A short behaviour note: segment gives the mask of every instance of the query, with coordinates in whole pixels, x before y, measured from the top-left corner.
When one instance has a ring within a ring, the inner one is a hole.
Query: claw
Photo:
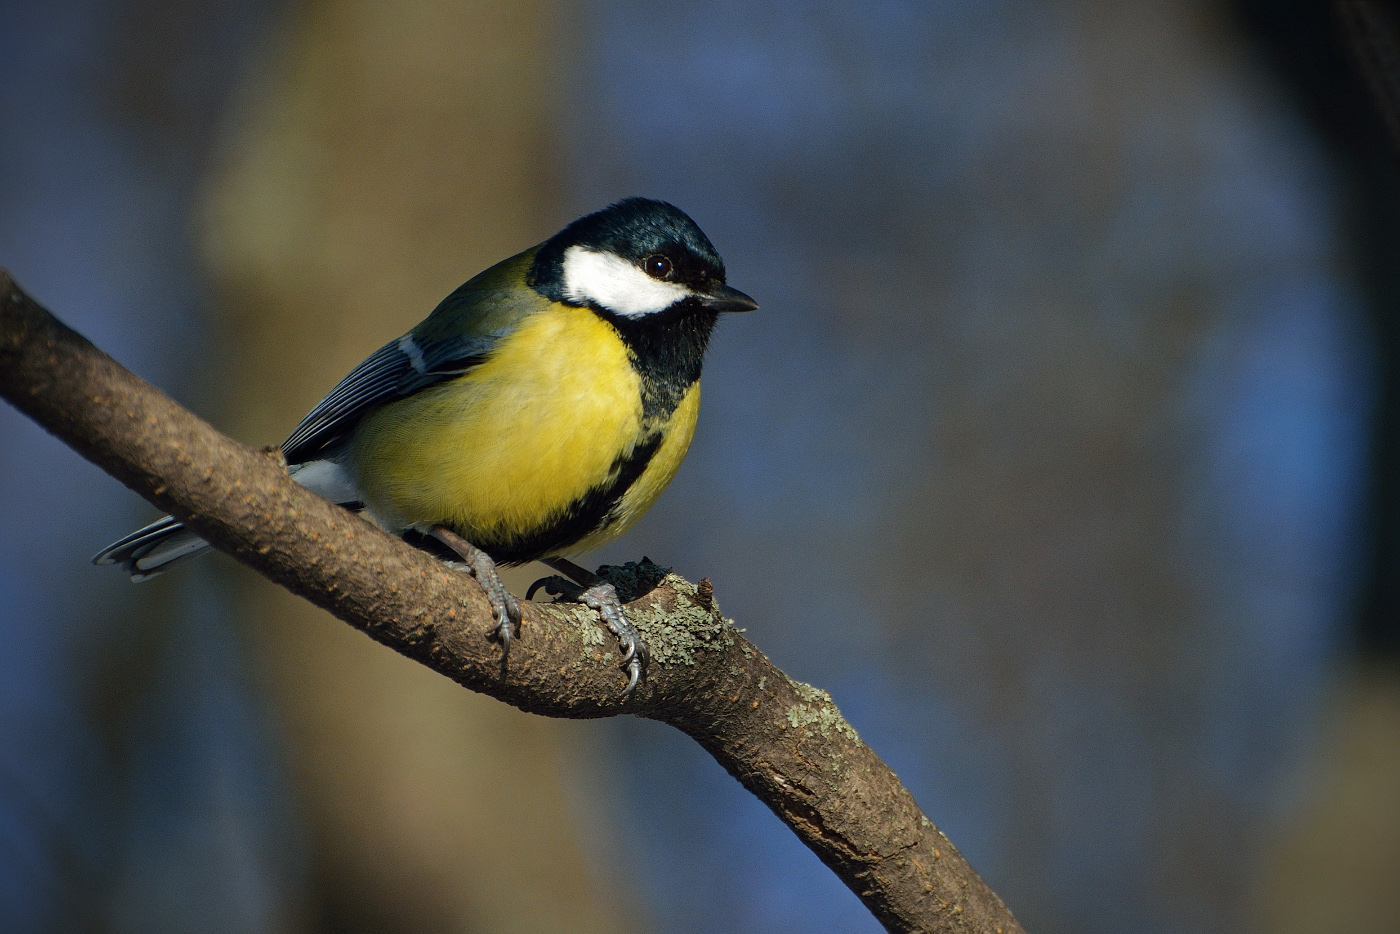
[[[486,553],[442,526],[435,526],[427,533],[450,548],[464,560],[469,571],[482,587],[491,605],[496,623],[495,635],[503,647],[503,663],[508,657],[514,634],[513,628],[521,622],[522,617],[520,603],[506,588],[500,578],[494,562]]]
[[[580,601],[598,611],[619,642],[620,646],[624,651],[620,664],[626,667],[630,681],[623,692],[624,696],[630,695],[635,689],[641,677],[648,655],[645,643],[627,618],[615,590],[612,585],[600,581],[587,589],[580,596]]]
[[[497,639],[501,642],[503,650],[503,656],[508,659],[513,636],[509,622],[498,623],[496,631]]]
[[[632,624],[628,621],[615,588],[596,575],[563,558],[544,558],[543,562],[583,586],[578,586],[563,577],[556,576],[536,581],[530,590],[530,594],[543,585],[549,593],[557,593],[552,588],[553,582],[557,582],[566,598],[585,604],[599,613],[618,641],[623,654],[619,664],[624,667],[628,675],[628,682],[623,692],[624,697],[631,695],[637,687],[649,660],[649,652],[646,643]]]

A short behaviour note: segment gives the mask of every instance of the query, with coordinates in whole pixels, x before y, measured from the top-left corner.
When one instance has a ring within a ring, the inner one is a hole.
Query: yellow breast
[[[487,360],[463,376],[377,410],[364,421],[351,446],[350,461],[371,516],[391,529],[441,523],[478,542],[515,540],[550,526],[587,493],[608,482],[618,464],[640,443],[660,432],[664,437],[647,468],[614,509],[620,528],[590,537],[589,546],[621,532],[651,505],[674,475],[691,441],[700,394],[696,385],[666,425],[643,424],[640,380],[615,329],[588,310],[555,305],[526,319],[515,332],[502,339]]]

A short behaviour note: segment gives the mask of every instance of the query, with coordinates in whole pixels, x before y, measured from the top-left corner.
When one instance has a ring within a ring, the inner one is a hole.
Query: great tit
[[[312,409],[281,446],[293,478],[307,488],[430,550],[452,549],[487,591],[506,653],[520,606],[502,584],[494,566],[541,560],[577,584],[550,577],[550,593],[565,593],[598,609],[622,645],[630,694],[648,659],[645,644],[626,619],[613,587],[565,559],[618,537],[652,505],[674,476],[691,442],[698,412],[703,354],[720,313],[756,310],[753,299],[726,284],[725,266],[709,240],[684,212],[667,203],[634,197],[578,219],[549,239],[478,274],[453,292],[419,325],[369,356]],[[134,581],[143,581],[211,548],[209,544],[168,516],[107,547],[93,559],[96,564],[121,564]]]

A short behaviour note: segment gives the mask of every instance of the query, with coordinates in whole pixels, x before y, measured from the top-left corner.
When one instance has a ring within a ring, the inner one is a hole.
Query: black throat
[[[700,378],[704,353],[719,314],[702,306],[698,300],[689,298],[664,311],[635,318],[617,315],[595,308],[595,312],[617,330],[628,350],[633,367],[642,378],[643,420],[666,419],[674,411],[689,388]]]

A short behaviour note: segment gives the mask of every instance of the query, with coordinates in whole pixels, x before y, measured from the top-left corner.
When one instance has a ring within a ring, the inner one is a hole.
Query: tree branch
[[[625,699],[613,644],[596,613],[579,606],[524,603],[524,622],[504,665],[486,599],[475,581],[292,482],[276,451],[255,452],[225,436],[128,371],[40,308],[0,269],[0,394],[49,431],[158,507],[175,515],[220,549],[383,643],[470,688],[534,713],[573,719],[631,713],[668,723],[690,735],[779,816],[859,897],[889,931],[969,931],[1004,934],[1022,931],[1010,912],[922,812],[891,770],[858,738],[826,693],[786,678],[721,615],[706,580],[696,586],[647,564],[612,570],[612,579],[631,602],[626,609],[654,652],[650,672],[633,697]]]

